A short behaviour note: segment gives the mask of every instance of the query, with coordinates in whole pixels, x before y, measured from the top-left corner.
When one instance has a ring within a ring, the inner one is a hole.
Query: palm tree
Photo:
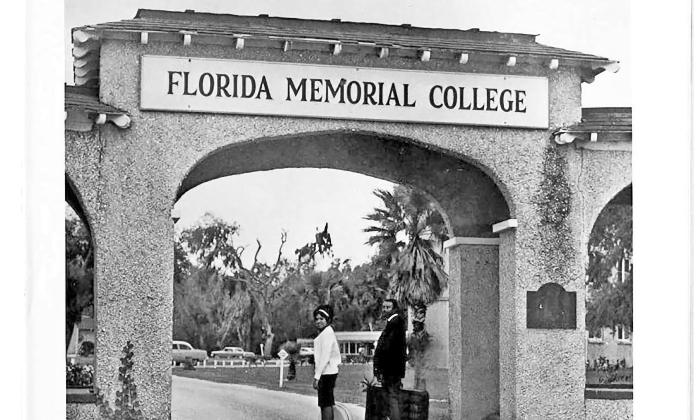
[[[388,273],[390,277],[390,289],[399,301],[410,306],[413,313],[413,332],[409,341],[409,349],[415,370],[415,388],[425,390],[424,370],[425,354],[429,338],[425,326],[426,308],[440,296],[447,282],[447,275],[443,268],[443,260],[441,255],[442,243],[447,237],[445,223],[435,205],[424,195],[417,191],[401,186],[395,188],[393,193],[385,190],[375,190],[373,194],[382,200],[385,208],[377,208],[364,219],[377,223],[363,230],[372,234],[366,243],[379,246],[377,260],[388,265]]]

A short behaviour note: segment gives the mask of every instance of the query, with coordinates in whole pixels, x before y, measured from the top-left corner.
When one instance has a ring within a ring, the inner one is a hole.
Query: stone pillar
[[[105,148],[97,196],[98,207],[94,229],[95,259],[96,372],[96,384],[113,407],[116,392],[122,387],[118,377],[124,347],[129,340],[133,345],[133,372],[138,400],[145,416],[150,419],[169,419],[171,404],[171,357],[173,290],[173,223],[170,218],[171,190],[167,185],[167,172],[148,162],[159,162],[151,152],[133,144],[148,145],[142,139],[114,136],[106,129],[104,134]]]
[[[431,369],[435,368],[440,369],[444,369],[448,368],[449,347],[449,290],[444,290],[443,294],[439,297],[437,301],[430,305],[427,309],[425,327],[430,335],[430,343],[427,351],[425,357],[426,368]],[[412,327],[409,323],[409,331]]]
[[[451,239],[444,244],[448,251],[449,287],[449,390],[451,418],[461,420],[480,420],[485,416],[499,410],[499,260],[498,239],[488,238],[465,238],[460,237]]]
[[[547,267],[540,244],[533,240],[537,232],[524,232],[522,228],[508,228],[500,232],[500,411],[501,419],[584,419],[585,357],[585,311],[581,308],[584,304],[583,281],[571,280],[565,273],[543,271],[543,267]],[[528,292],[534,292],[547,283],[555,283],[567,292],[576,291],[576,324],[574,328],[527,328],[527,306]],[[570,263],[573,268],[580,263],[575,257]]]

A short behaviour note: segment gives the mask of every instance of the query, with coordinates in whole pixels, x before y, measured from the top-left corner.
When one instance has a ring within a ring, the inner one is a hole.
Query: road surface
[[[320,411],[317,405],[316,397],[302,395],[286,392],[266,390],[245,385],[218,383],[172,375],[172,420],[179,420],[282,420],[320,420]],[[345,407],[351,412],[353,419],[364,419],[364,408],[346,403]]]

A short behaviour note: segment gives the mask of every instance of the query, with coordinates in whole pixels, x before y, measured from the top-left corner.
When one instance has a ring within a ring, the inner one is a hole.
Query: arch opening
[[[66,320],[65,324],[66,374],[67,395],[78,396],[82,393],[89,393],[95,384],[95,360],[96,340],[95,336],[94,247],[92,232],[81,201],[72,184],[66,175],[65,184],[65,301]]]
[[[511,212],[505,197],[494,181],[478,167],[455,157],[402,139],[388,138],[365,133],[336,132],[260,140],[226,146],[209,153],[192,167],[179,185],[176,195],[178,203],[205,184],[228,176],[310,168],[321,170],[337,170],[361,174],[407,186],[422,192],[436,203],[435,207],[445,221],[449,237],[496,238],[492,231],[492,225],[509,218]],[[445,372],[438,386],[444,388],[437,393],[448,399],[447,368],[448,331],[448,302],[447,293],[441,297],[442,324],[444,339],[442,350],[446,353],[442,361],[443,370],[428,369],[429,372]],[[448,282],[464,282],[459,270],[449,270],[449,276],[457,276]],[[491,293],[496,301],[489,303],[498,307],[497,294]],[[348,345],[346,349],[355,351],[360,347]],[[497,358],[498,348],[491,352]],[[493,334],[493,327],[489,326],[489,334]],[[182,217],[182,211],[177,211],[178,217]],[[493,275],[498,278],[496,266]],[[246,352],[258,349],[246,348]],[[428,316],[435,316],[434,310]],[[470,337],[460,337],[466,341]]]
[[[332,132],[268,139],[260,139],[242,144],[228,145],[212,152],[200,160],[189,170],[176,191],[175,200],[179,199],[183,194],[201,183],[224,176],[283,168],[323,168],[349,171],[409,186],[426,193],[439,203],[450,224],[450,234],[454,236],[495,237],[491,230],[492,225],[509,218],[512,213],[512,208],[507,201],[507,197],[491,177],[478,167],[461,159],[408,140],[355,132]],[[455,197],[464,198],[460,203]]]
[[[624,387],[631,387],[633,380],[632,334],[633,328],[633,225],[632,184],[617,193],[604,207],[599,214],[590,233],[587,249],[588,253],[588,263],[586,271],[586,328],[588,332],[588,340],[586,360],[586,375],[587,385],[604,383]]]

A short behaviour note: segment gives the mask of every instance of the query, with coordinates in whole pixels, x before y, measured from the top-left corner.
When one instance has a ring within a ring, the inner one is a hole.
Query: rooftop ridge
[[[355,25],[368,26],[380,28],[392,28],[404,32],[427,31],[438,31],[447,33],[462,34],[496,34],[510,36],[516,38],[520,38],[524,41],[534,42],[538,34],[531,34],[495,31],[483,31],[478,28],[463,29],[455,28],[441,28],[418,26],[404,23],[398,24],[394,24],[374,22],[368,22],[346,21],[335,18],[329,19],[314,19],[279,16],[271,16],[266,14],[258,15],[240,15],[229,13],[199,12],[189,9],[182,11],[155,9],[148,9],[140,8],[133,19],[150,19],[160,17],[165,13],[174,16],[179,16],[183,18],[187,18],[191,21],[193,17],[204,17],[215,18],[220,20],[227,19],[247,19],[254,20],[308,22],[328,24],[336,26],[341,25]]]

